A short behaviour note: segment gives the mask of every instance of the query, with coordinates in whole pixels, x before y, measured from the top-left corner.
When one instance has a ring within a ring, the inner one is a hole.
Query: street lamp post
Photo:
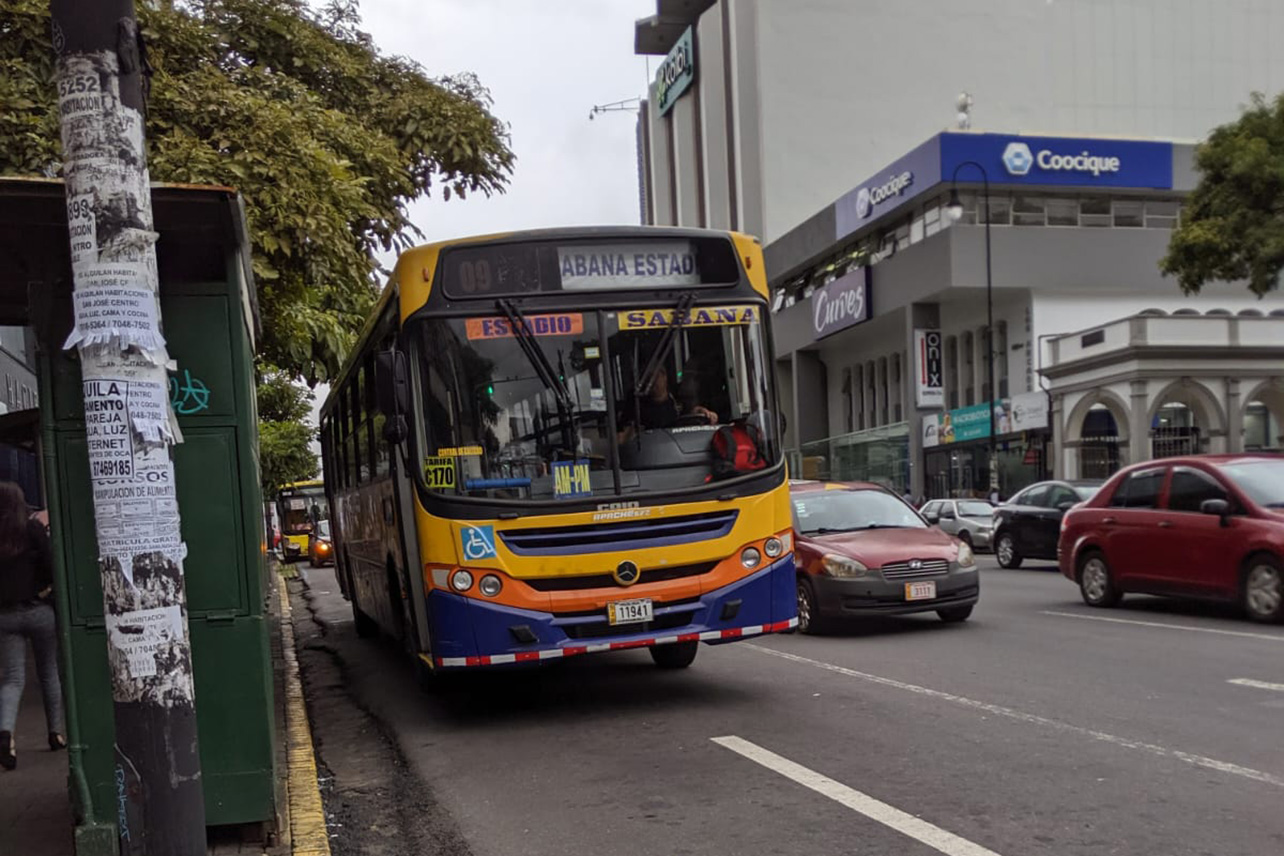
[[[987,321],[985,338],[986,344],[986,364],[988,395],[987,405],[989,410],[989,459],[988,463],[990,487],[991,492],[998,489],[997,444],[994,400],[997,394],[994,369],[992,263],[988,172],[979,162],[969,160],[957,164],[951,177],[952,187],[945,214],[953,221],[958,221],[964,212],[957,188],[957,176],[964,167],[973,167],[981,173],[983,185],[984,205],[983,211],[985,240]]]

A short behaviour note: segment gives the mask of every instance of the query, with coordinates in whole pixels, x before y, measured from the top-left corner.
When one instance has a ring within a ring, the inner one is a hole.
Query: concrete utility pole
[[[184,556],[171,446],[182,439],[170,405],[166,347],[161,331],[154,229],[144,142],[144,56],[132,0],[52,0],[51,8],[74,292],[75,326],[64,347],[79,349],[84,386],[85,428],[96,521],[109,663],[113,688],[119,844],[122,855],[202,856],[206,851],[205,820],[182,565]]]

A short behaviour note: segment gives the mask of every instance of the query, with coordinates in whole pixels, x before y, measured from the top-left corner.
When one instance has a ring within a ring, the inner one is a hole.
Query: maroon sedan
[[[891,615],[935,611],[942,620],[954,622],[966,621],[979,597],[979,576],[970,547],[929,524],[905,501],[877,485],[864,483],[796,482],[791,486],[798,571],[797,589],[799,628],[804,633],[818,632],[833,619],[852,616]]]
[[[1062,574],[1079,585],[1084,601],[1094,607],[1115,606],[1126,592],[1215,599],[1240,603],[1253,620],[1268,622],[1284,619],[1284,458],[1276,455],[1196,455],[1146,462],[1120,471],[1088,502],[1069,511],[1062,521],[1057,553]]]

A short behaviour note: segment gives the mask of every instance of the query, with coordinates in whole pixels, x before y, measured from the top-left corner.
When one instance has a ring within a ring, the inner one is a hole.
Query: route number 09
[[[491,277],[490,264],[488,260],[478,260],[471,262],[460,262],[458,275],[461,288],[465,293],[485,292],[491,288]]]

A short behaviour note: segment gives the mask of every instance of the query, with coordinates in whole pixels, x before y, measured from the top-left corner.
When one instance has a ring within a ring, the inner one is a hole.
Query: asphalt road
[[[390,646],[358,640],[330,571],[307,571],[307,605],[326,626],[326,647],[342,669],[345,692],[389,739],[453,839],[450,851],[489,854],[887,854],[973,856],[1115,854],[1284,855],[1284,628],[1253,625],[1222,608],[1130,596],[1118,610],[1091,610],[1080,602],[1077,590],[1047,565],[1004,572],[983,556],[982,602],[968,623],[946,626],[932,615],[864,622],[829,637],[779,636],[701,650],[692,668],[678,673],[657,671],[644,651],[580,658],[537,671],[473,674],[431,695],[417,691],[407,662]]]

